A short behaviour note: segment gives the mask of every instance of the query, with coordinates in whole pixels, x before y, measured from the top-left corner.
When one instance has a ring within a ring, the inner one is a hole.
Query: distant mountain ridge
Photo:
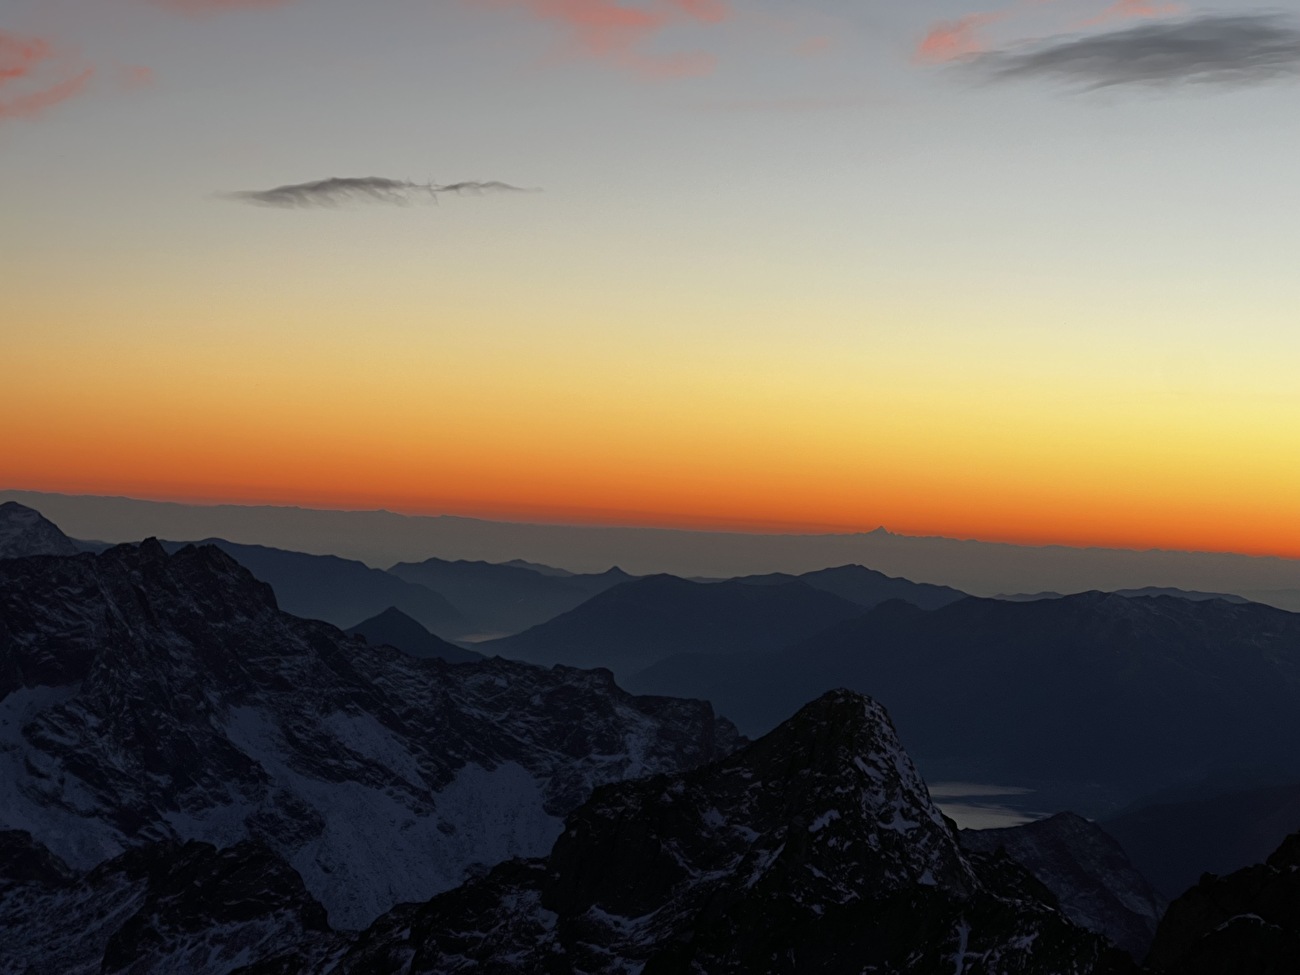
[[[1300,616],[1257,604],[1087,593],[1055,600],[1019,602],[970,598],[927,612],[894,600],[781,652],[738,660],[700,655],[665,660],[627,683],[638,692],[687,694],[708,699],[750,734],[762,733],[793,705],[831,687],[844,686],[871,693],[889,707],[909,749],[930,777],[1057,789],[1079,784],[1080,792],[1052,792],[1053,802],[1097,816],[1156,789],[1248,764],[1300,776],[1300,645]]]
[[[1230,592],[1285,608],[1300,609],[1300,560],[1216,553],[1026,545],[901,535],[882,530],[842,534],[757,534],[741,532],[504,523],[450,516],[416,517],[381,511],[357,512],[229,505],[207,506],[9,490],[0,492],[0,500],[15,500],[40,510],[75,537],[131,542],[144,537],[197,538],[216,537],[298,551],[337,554],[378,566],[427,558],[432,553],[449,560],[525,561],[591,573],[616,564],[635,575],[665,573],[726,578],[775,571],[797,573],[851,563],[866,564],[886,574],[944,585],[978,595],[1048,590],[1075,592],[1161,585],[1206,592]]]
[[[390,646],[419,659],[437,659],[450,663],[482,661],[484,656],[471,650],[467,650],[436,637],[415,620],[394,607],[390,607],[382,612],[346,630],[348,634],[362,637],[372,646]]]
[[[482,651],[546,665],[554,663],[607,667],[623,678],[674,654],[694,652],[720,655],[771,651],[863,613],[862,606],[799,581],[762,586],[736,581],[701,583],[664,575],[637,579],[606,590],[568,612],[516,635],[480,644]]]
[[[730,581],[747,584],[764,585],[801,582],[820,590],[834,594],[868,609],[891,599],[899,599],[923,609],[936,609],[966,597],[968,594],[950,587],[914,582],[908,579],[893,577],[861,565],[853,564],[816,570],[796,575],[777,573],[738,577]]]
[[[593,596],[631,579],[629,575],[616,567],[599,574],[576,574],[520,562],[498,564],[480,561],[452,561],[430,558],[418,563],[398,563],[388,569],[389,573],[404,580],[425,586],[443,595],[469,619],[481,635],[497,636],[519,632],[575,608]]]
[[[215,546],[228,554],[274,590],[280,607],[295,616],[326,621],[340,627],[352,626],[391,607],[398,608],[435,634],[457,635],[468,625],[464,615],[441,594],[355,561],[329,555],[317,555],[262,546],[238,544],[219,538],[209,538],[194,542],[162,541],[163,547],[172,553],[190,544]]]

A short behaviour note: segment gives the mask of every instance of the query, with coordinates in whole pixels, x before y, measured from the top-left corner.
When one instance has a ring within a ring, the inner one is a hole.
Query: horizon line
[[[351,508],[281,503],[208,500],[177,500],[173,498],[139,497],[129,495],[72,493],[16,487],[0,487],[0,494],[21,494],[63,498],[129,502],[195,508],[265,509],[333,514],[383,515],[407,519],[447,519],[523,527],[666,532],[700,535],[714,534],[796,538],[844,538],[873,536],[924,541],[941,541],[1032,549],[1125,552],[1137,554],[1214,555],[1293,562],[1300,561],[1300,554],[1289,555],[1272,552],[1250,552],[1233,549],[1185,549],[1154,546],[1145,548],[1098,544],[1073,544],[1061,541],[1016,541],[1000,538],[897,532],[882,525],[872,528],[829,527],[820,531],[811,526],[791,526],[787,529],[763,528],[751,523],[748,527],[704,526],[595,521],[537,521],[442,512],[403,511],[386,508]]]

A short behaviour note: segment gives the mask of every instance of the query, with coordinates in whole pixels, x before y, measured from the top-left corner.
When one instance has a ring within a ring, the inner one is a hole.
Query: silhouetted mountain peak
[[[39,511],[13,501],[0,503],[0,559],[44,555],[68,556],[77,554],[79,548],[55,524],[44,517]]]
[[[347,633],[361,637],[372,645],[387,645],[415,657],[425,659],[440,659],[450,663],[460,663],[483,660],[482,655],[441,640],[416,620],[396,607],[391,606],[377,614],[347,629]]]

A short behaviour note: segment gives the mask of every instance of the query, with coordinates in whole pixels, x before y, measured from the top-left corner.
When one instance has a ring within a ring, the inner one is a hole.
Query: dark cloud
[[[256,205],[287,208],[337,207],[360,203],[376,203],[394,205],[408,205],[419,202],[436,202],[439,194],[479,194],[497,192],[532,192],[500,181],[466,181],[447,184],[423,183],[372,176],[361,177],[334,177],[311,182],[284,185],[265,190],[243,191],[225,194],[229,199]]]
[[[1027,50],[994,51],[974,57],[972,64],[998,80],[1033,79],[1055,80],[1090,90],[1125,85],[1165,86],[1194,83],[1228,85],[1257,84],[1300,74],[1300,30],[1276,15],[1210,15],[1169,23],[1152,23],[1090,36],[1077,37]]]

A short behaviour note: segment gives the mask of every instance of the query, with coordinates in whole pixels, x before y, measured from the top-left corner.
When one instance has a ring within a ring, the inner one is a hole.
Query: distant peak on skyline
[[[1000,593],[1070,592],[1158,587],[1234,595],[1300,611],[1300,561],[1280,557],[1206,552],[1016,544],[900,534],[882,526],[866,533],[784,534],[589,525],[526,524],[448,516],[401,515],[390,512],[232,505],[201,505],[0,490],[0,500],[13,500],[40,510],[74,538],[132,542],[152,534],[161,538],[225,538],[232,542],[357,560],[377,569],[436,560],[491,563],[503,570],[548,575],[558,582],[564,572],[590,577],[618,568],[634,576],[667,573],[694,578],[722,578],[780,572],[796,574],[855,563],[890,576],[988,597]],[[519,563],[549,566],[545,574]]]

